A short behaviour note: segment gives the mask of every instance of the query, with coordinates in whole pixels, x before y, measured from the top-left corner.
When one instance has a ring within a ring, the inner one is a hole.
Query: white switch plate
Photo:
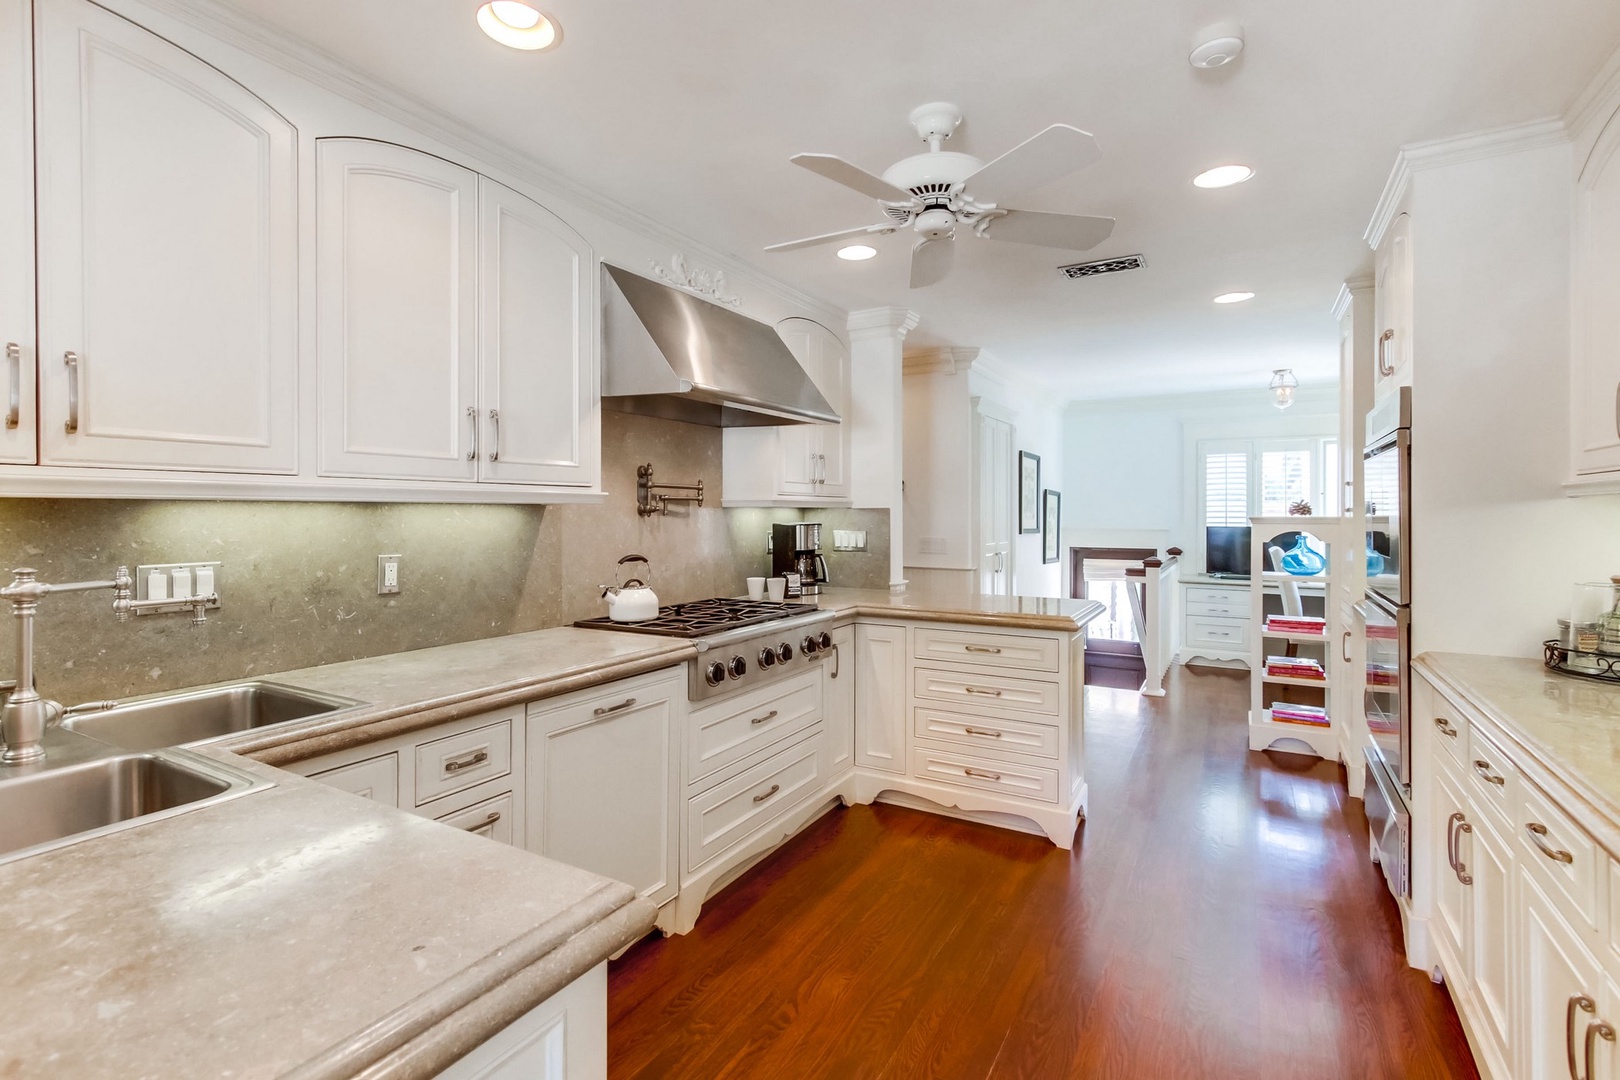
[[[134,599],[141,601],[151,599],[149,592],[149,577],[152,571],[159,571],[169,581],[170,597],[173,598],[173,571],[183,568],[190,571],[194,592],[196,569],[203,567],[212,568],[214,580],[213,590],[216,600],[204,606],[206,610],[216,610],[221,606],[218,597],[222,591],[220,562],[199,561],[168,564],[143,564],[136,567],[134,573]],[[177,600],[174,609],[151,609],[135,612],[139,616],[144,616],[181,611],[187,608],[184,600]]]
[[[378,555],[377,564],[377,595],[388,595],[400,593],[400,564],[403,556],[397,554]]]

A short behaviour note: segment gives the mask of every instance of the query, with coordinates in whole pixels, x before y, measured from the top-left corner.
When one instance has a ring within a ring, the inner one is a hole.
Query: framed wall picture
[[[1043,492],[1043,563],[1051,564],[1058,561],[1060,556],[1060,492],[1048,489]]]
[[[1040,456],[1020,450],[1019,455],[1019,533],[1024,534],[1038,533],[1041,528],[1041,506],[1039,501],[1040,485]]]

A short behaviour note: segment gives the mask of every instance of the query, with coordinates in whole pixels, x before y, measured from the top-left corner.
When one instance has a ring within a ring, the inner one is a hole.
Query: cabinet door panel
[[[0,413],[0,462],[31,464],[36,460],[33,223],[32,57],[27,0],[0,0],[0,254],[0,325]]]
[[[855,627],[856,762],[859,766],[897,773],[906,772],[906,632],[904,627],[890,624],[860,624]]]
[[[846,499],[849,493],[847,470],[847,427],[842,425],[805,424],[779,428],[780,466],[779,494]],[[835,333],[818,323],[804,318],[789,318],[777,324],[778,333],[840,418],[848,414],[849,355]]]
[[[1513,942],[1511,916],[1513,867],[1512,848],[1487,821],[1475,819],[1470,848],[1470,873],[1472,877],[1467,948],[1475,996],[1486,1013],[1482,1034],[1493,1040],[1500,1061],[1511,1061],[1511,959]]]
[[[832,632],[833,650],[831,657],[823,661],[821,668],[825,682],[823,689],[823,717],[830,768],[826,771],[829,776],[837,776],[854,766],[856,696],[855,643],[855,628],[847,625]]]
[[[1573,1032],[1578,1051],[1588,1023],[1599,1018],[1595,1010],[1601,990],[1599,965],[1583,949],[1552,903],[1528,877],[1520,875],[1522,903],[1524,960],[1525,1074],[1528,1080],[1569,1080],[1569,1067],[1571,1002],[1583,997],[1594,1003],[1591,1011],[1577,1004],[1573,1011]]]
[[[393,145],[353,139],[320,140],[317,150],[318,217],[317,261],[322,470],[324,474],[470,481],[477,476],[472,454],[477,425],[477,174],[429,155]]]
[[[1432,791],[1434,806],[1430,849],[1434,854],[1434,864],[1431,870],[1434,887],[1434,906],[1430,932],[1443,944],[1448,957],[1462,966],[1463,970],[1448,971],[1448,977],[1459,981],[1468,978],[1465,949],[1467,938],[1466,922],[1470,901],[1468,890],[1450,861],[1453,856],[1458,858],[1463,874],[1472,874],[1471,834],[1460,831],[1463,824],[1473,827],[1469,819],[1470,811],[1461,793],[1461,788],[1446,770],[1435,769]]]
[[[582,238],[548,211],[522,195],[486,178],[480,178],[480,346],[483,414],[489,443],[481,455],[480,476],[489,480],[593,487],[598,480],[599,428],[595,357],[596,316],[594,259]]]
[[[289,472],[296,470],[297,306],[296,144],[293,127],[236,81],[163,40],[83,0],[41,0],[38,9],[37,121],[42,452],[46,463]]]

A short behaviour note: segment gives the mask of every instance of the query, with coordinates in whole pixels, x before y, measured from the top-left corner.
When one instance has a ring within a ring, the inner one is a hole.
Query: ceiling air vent
[[[1057,268],[1070,279],[1078,279],[1098,275],[1115,273],[1140,269],[1146,266],[1144,255],[1134,255],[1061,266]]]

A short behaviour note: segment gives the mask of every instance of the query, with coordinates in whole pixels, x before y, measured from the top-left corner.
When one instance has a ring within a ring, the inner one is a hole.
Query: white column
[[[904,589],[903,450],[904,421],[902,383],[903,344],[906,334],[918,324],[919,316],[908,309],[885,307],[851,312],[847,323],[851,348],[851,499],[856,508],[888,509],[890,516],[890,589],[897,591]]]

